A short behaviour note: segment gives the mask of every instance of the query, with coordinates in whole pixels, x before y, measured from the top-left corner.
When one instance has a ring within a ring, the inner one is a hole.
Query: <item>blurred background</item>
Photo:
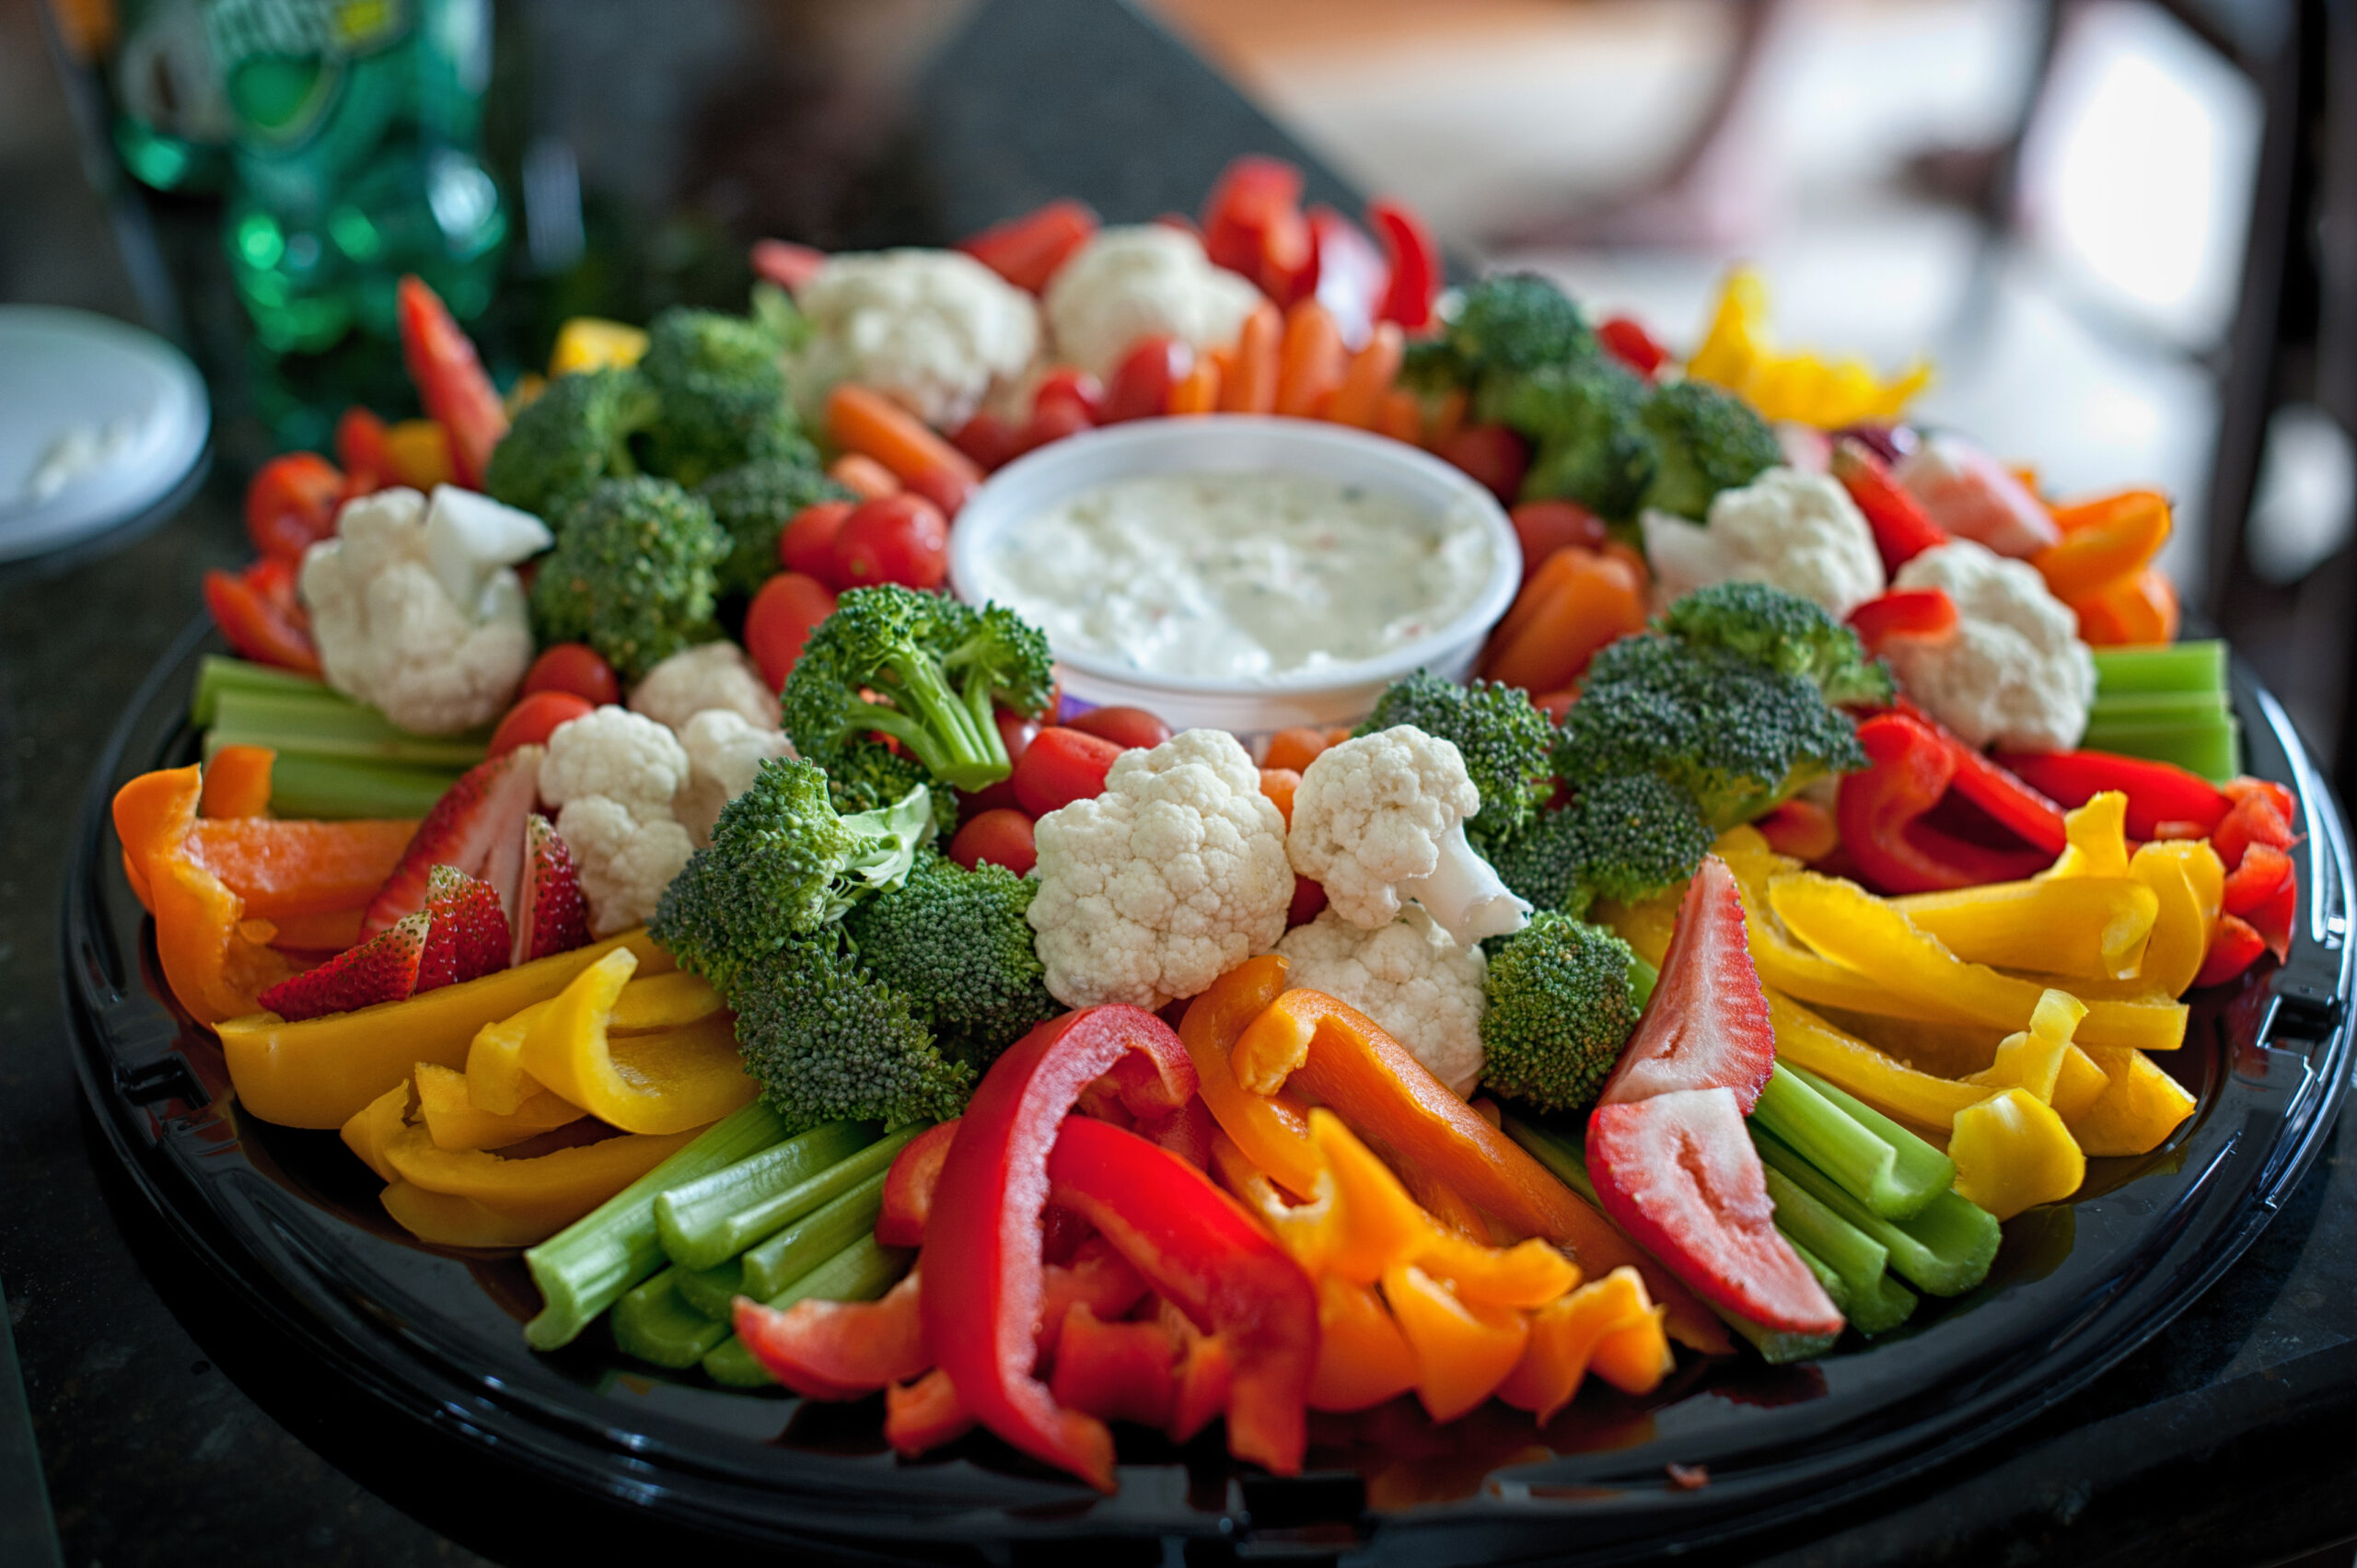
[[[1923,353],[1939,370],[1920,413],[1970,431],[2063,493],[2148,482],[2175,494],[2178,529],[2165,560],[2196,612],[2234,637],[2347,779],[2357,747],[2348,706],[2357,331],[2357,54],[2349,0],[999,0],[983,42],[973,0],[804,0],[654,6],[608,0],[412,0],[437,43],[436,150],[376,193],[385,233],[398,236],[403,200],[473,247],[465,274],[438,277],[508,371],[535,361],[555,319],[582,309],[634,319],[677,298],[742,301],[745,240],[765,233],[825,247],[947,239],[1020,208],[1001,181],[959,162],[968,136],[945,74],[985,64],[1090,76],[1080,121],[1039,125],[1086,196],[1153,211],[1194,206],[1219,160],[1193,157],[1189,126],[1169,126],[1167,168],[1090,167],[1091,118],[1134,122],[1109,28],[1167,29],[1349,186],[1404,197],[1426,214],[1463,268],[1530,267],[1554,275],[1599,312],[1630,311],[1673,345],[1690,345],[1731,262],[1765,271],[1781,339],[1896,367]],[[367,304],[327,322],[253,318],[250,195],[224,149],[234,110],[206,54],[206,10],[260,28],[285,7],[261,0],[0,0],[0,299],[86,305],[144,320],[191,350],[215,391],[215,447],[233,478],[284,445],[317,445],[346,401],[397,406],[407,392]],[[393,0],[326,6],[351,28],[403,9]]]

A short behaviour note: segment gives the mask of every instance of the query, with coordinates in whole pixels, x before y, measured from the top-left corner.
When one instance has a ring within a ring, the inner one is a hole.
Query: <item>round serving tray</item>
[[[404,1418],[511,1472],[669,1532],[879,1562],[1017,1561],[1039,1552],[1172,1561],[1151,1543],[1178,1537],[1188,1562],[1264,1556],[1363,1562],[1613,1562],[1716,1542],[1845,1502],[1964,1452],[2051,1405],[2124,1357],[2194,1300],[2257,1237],[2317,1153],[2351,1072],[2350,850],[2338,806],[2279,705],[2238,668],[2234,683],[2250,772],[2291,784],[2300,799],[2304,904],[2288,962],[2261,980],[2196,999],[2187,1043],[2166,1064],[2200,1097],[2199,1111],[2164,1148],[2143,1158],[2092,1161],[2082,1198],[2017,1217],[1983,1286],[1923,1308],[1898,1332],[1804,1366],[1686,1360],[1660,1391],[1638,1400],[1594,1385],[1545,1429],[1500,1406],[1435,1429],[1407,1400],[1353,1418],[1315,1418],[1306,1473],[1283,1481],[1226,1460],[1215,1432],[1182,1448],[1125,1432],[1118,1494],[1104,1499],[980,1434],[914,1464],[895,1459],[881,1442],[879,1400],[830,1408],[653,1371],[619,1355],[599,1328],[553,1357],[531,1353],[520,1330],[539,1301],[514,1257],[426,1248],[392,1224],[376,1202],[377,1184],[332,1134],[279,1129],[243,1115],[215,1043],[164,1001],[145,916],[124,880],[107,810],[114,788],[134,772],[193,757],[185,703],[198,657],[215,646],[203,624],[192,625],[142,687],[99,765],[72,847],[61,935],[75,1067],[104,1136],[145,1198],[304,1372],[348,1393],[354,1422]],[[1669,1465],[1707,1465],[1710,1484],[1688,1491],[1671,1482]]]

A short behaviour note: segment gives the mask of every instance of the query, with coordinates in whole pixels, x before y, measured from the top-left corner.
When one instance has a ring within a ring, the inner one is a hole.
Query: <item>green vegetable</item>
[[[783,1310],[804,1299],[840,1301],[873,1300],[884,1295],[905,1274],[914,1257],[913,1249],[880,1247],[870,1234],[861,1237],[765,1302],[772,1309]],[[704,1371],[716,1382],[729,1387],[761,1388],[774,1382],[733,1333],[717,1344],[703,1359]]]
[[[192,699],[191,722],[206,729],[203,753],[208,761],[227,744],[263,745],[277,753],[272,771],[272,809],[284,818],[422,818],[464,770],[482,761],[486,736],[416,738],[392,725],[375,710],[344,696],[315,679],[234,658],[212,655],[202,661]]]
[[[1748,1128],[1765,1165],[1789,1179],[1827,1208],[1887,1249],[1890,1269],[1929,1294],[1948,1296],[1971,1289],[1985,1278],[2002,1237],[1996,1217],[1949,1191],[1941,1193],[1913,1215],[1902,1220],[1882,1219],[1754,1120]]]
[[[1480,1031],[1485,1056],[1482,1082],[1493,1091],[1546,1110],[1574,1110],[1592,1103],[1640,1018],[1632,974],[1638,961],[1628,945],[1613,934],[1558,912],[1543,910],[1520,932],[1498,944],[1489,959]]]
[[[1653,387],[1645,396],[1639,418],[1654,440],[1658,463],[1643,505],[1699,520],[1706,516],[1712,499],[1722,491],[1743,486],[1784,459],[1776,436],[1757,412],[1732,393],[1701,381],[1686,379]]]
[[[731,1320],[734,1297],[745,1292],[743,1262],[740,1259],[732,1258],[709,1269],[696,1271],[679,1266],[670,1271],[676,1277],[676,1290],[681,1303],[691,1310],[717,1324],[726,1325]]]
[[[1570,805],[1542,814],[1523,831],[1483,847],[1493,868],[1509,888],[1537,907],[1581,916],[1598,897],[1636,902],[1686,880],[1715,840],[1689,796],[1677,785],[1649,772],[1602,778],[1585,786]]]
[[[1887,1331],[1910,1315],[1917,1298],[1887,1276],[1887,1250],[1818,1202],[1779,1171],[1768,1167],[1763,1171],[1768,1194],[1775,1208],[1775,1224],[1801,1255],[1822,1272],[1820,1278],[1844,1314],[1860,1331],[1870,1335]]]
[[[600,480],[565,517],[554,548],[540,563],[529,596],[537,642],[586,641],[628,683],[670,655],[721,635],[714,619],[715,569],[729,552],[729,540],[704,501],[668,481],[643,477]]]
[[[679,1269],[671,1266],[625,1293],[613,1307],[611,1327],[617,1347],[635,1358],[666,1368],[683,1368],[696,1365],[729,1333],[728,1328],[695,1310],[680,1298]]]
[[[1508,273],[1483,278],[1465,289],[1457,311],[1438,336],[1411,344],[1405,366],[1409,380],[1429,391],[1479,384],[1488,377],[1515,378],[1548,366],[1601,358],[1601,350],[1578,307],[1550,281],[1533,273]]]
[[[1856,634],[1811,600],[1763,584],[1732,581],[1698,588],[1674,602],[1658,622],[1660,629],[1692,645],[1718,646],[1784,673],[1810,678],[1829,703],[1846,705],[1887,703],[1895,690],[1887,666],[1868,658]]]
[[[880,1177],[923,1125],[914,1125],[893,1132],[795,1179],[786,1182],[783,1169],[775,1165],[737,1177],[736,1170],[717,1173],[693,1188],[665,1194],[656,1207],[666,1253],[686,1268],[710,1268],[738,1255],[792,1222],[811,1214],[873,1176]],[[867,1124],[852,1124],[864,1138]]]
[[[819,502],[853,499],[853,493],[826,476],[814,463],[764,457],[715,474],[698,486],[697,493],[709,504],[718,523],[730,538],[730,551],[716,572],[721,594],[750,595],[782,569],[777,547],[781,534],[798,512]]]
[[[440,738],[418,737],[400,728],[375,710],[321,688],[318,692],[265,691],[230,688],[215,692],[211,704],[214,719],[206,738],[207,756],[230,744],[260,745],[285,753],[447,770],[454,775],[482,761],[486,754],[488,733]]]
[[[1053,684],[1047,640],[1039,631],[999,605],[974,608],[897,586],[849,590],[834,613],[813,630],[784,692],[784,723],[800,754],[831,769],[837,759],[873,746],[872,732],[891,736],[938,781],[964,791],[979,790],[1007,776],[1012,768],[993,712],[1000,704],[1034,718],[1044,713]],[[877,694],[877,702],[862,697],[863,688]]]
[[[1353,734],[1363,737],[1405,724],[1456,745],[1482,801],[1479,813],[1466,824],[1469,835],[1481,844],[1504,838],[1526,827],[1553,790],[1552,724],[1521,689],[1481,679],[1464,686],[1421,669],[1388,687]]]
[[[421,819],[430,811],[459,776],[459,771],[368,762],[281,751],[273,765],[271,803],[273,812],[285,818],[347,819]]]
[[[545,1302],[544,1309],[526,1326],[527,1341],[538,1350],[554,1350],[567,1343],[635,1283],[655,1272],[664,1260],[654,1208],[657,1196],[671,1188],[726,1167],[784,1139],[787,1130],[773,1109],[757,1102],[725,1118],[592,1212],[524,1254],[524,1261]]]
[[[762,321],[711,310],[675,308],[663,311],[650,323],[648,347],[638,367],[657,394],[660,409],[647,437],[647,467],[687,486],[754,459],[778,458],[816,465],[816,453],[798,431],[779,359],[783,345],[777,333]]]
[[[873,1230],[881,1211],[883,1190],[888,1172],[880,1168],[813,1212],[791,1223],[746,1251],[741,1260],[743,1292],[761,1299],[773,1295],[818,1264]]]
[[[2099,647],[2092,650],[2097,672],[2098,703],[2118,697],[2156,693],[2206,695],[2223,702],[2229,689],[2227,645],[2223,640],[2191,640],[2157,647]]]
[[[496,499],[536,515],[560,529],[567,513],[600,478],[632,476],[640,471],[630,441],[655,422],[658,401],[653,386],[637,369],[616,367],[559,377],[519,412],[493,451],[485,476],[485,489]]]
[[[1597,357],[1576,365],[1545,368],[1497,391],[1487,386],[1476,404],[1530,440],[1535,447],[1521,492],[1522,499],[1560,498],[1577,502],[1608,520],[1623,522],[1634,517],[1655,482],[1660,460],[1655,442],[1640,418],[1644,405],[1644,382],[1616,361]]]
[[[1039,884],[988,863],[968,871],[932,848],[921,852],[902,882],[864,900],[845,916],[845,929],[877,978],[906,995],[916,1016],[934,1033],[943,1051],[981,1069],[1034,1026],[1063,1010],[1044,986],[1044,972],[1026,915]]]
[[[762,1082],[763,1099],[795,1127],[845,1118],[899,1123],[942,1120],[960,1113],[977,1081],[972,1066],[943,1056],[904,993],[877,979],[842,940],[840,927],[830,926],[807,936],[795,936],[737,974],[728,994],[737,1013],[737,1039],[749,1071]]]
[[[190,721],[195,727],[206,727],[215,721],[219,698],[229,691],[302,695],[356,707],[361,706],[331,689],[320,679],[221,655],[208,655],[202,660],[192,693]]]
[[[2225,644],[2211,640],[2154,648],[2095,648],[2098,687],[2082,747],[2168,762],[2217,783],[2233,777],[2240,767],[2240,729],[2231,707]]]
[[[869,740],[854,741],[825,763],[830,793],[838,812],[849,816],[896,804],[914,788],[932,784],[932,776],[918,761]],[[958,800],[955,790],[936,788],[930,791],[937,835],[945,838],[954,834],[958,825]]]
[[[1896,1220],[1914,1215],[1954,1185],[1955,1167],[1947,1157],[1921,1138],[1822,1080],[1782,1063],[1776,1064],[1754,1108],[1752,1117],[1877,1216]]]
[[[819,1125],[732,1164],[673,1186],[655,1200],[655,1216],[661,1246],[672,1261],[692,1270],[712,1268],[736,1256],[765,1231],[747,1237],[733,1246],[720,1245],[720,1233],[731,1215],[795,1191],[866,1148],[878,1135],[874,1124],[842,1120]]]
[[[894,807],[842,818],[834,810],[825,776],[816,765],[800,760],[774,759],[763,761],[751,786],[724,807],[711,831],[711,841],[663,890],[649,932],[680,964],[732,994],[738,973],[782,947],[838,919],[856,899],[902,878],[935,828],[928,793],[920,785]]]

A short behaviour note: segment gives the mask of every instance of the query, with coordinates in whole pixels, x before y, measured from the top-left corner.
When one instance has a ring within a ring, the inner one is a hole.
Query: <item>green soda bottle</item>
[[[509,223],[501,192],[479,157],[482,97],[490,71],[489,0],[204,0],[205,32],[231,114],[233,180],[225,225],[232,273],[264,347],[280,353],[319,351],[357,324],[380,337],[393,333],[395,285],[405,272],[420,273],[460,318],[477,315],[489,301]]]

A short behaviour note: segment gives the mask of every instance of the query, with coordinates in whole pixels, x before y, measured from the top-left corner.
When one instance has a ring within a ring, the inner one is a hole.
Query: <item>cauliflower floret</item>
[[[609,704],[555,728],[539,769],[540,798],[560,809],[555,827],[576,860],[594,935],[603,936],[642,923],[650,917],[665,887],[684,867],[695,846],[687,829],[673,815],[671,801],[691,777],[689,754],[670,730],[654,720]]]
[[[1259,772],[1238,741],[1224,731],[1195,728],[1152,749],[1126,750],[1111,766],[1103,794],[1050,812],[1035,825],[1039,888],[1028,913],[1051,994],[1072,1007],[1118,1002],[1151,1008],[1198,993],[1245,958],[1269,951],[1283,934],[1295,881],[1286,859],[1283,818],[1259,788]]]
[[[1719,492],[1709,506],[1707,527],[1651,508],[1641,516],[1646,553],[1659,579],[1659,592],[1666,602],[1703,586],[1729,580],[1764,583],[1810,599],[1838,620],[1885,590],[1885,575],[1870,528],[1840,483],[1827,475],[1780,467],[1768,470],[1747,487]]]
[[[654,720],[610,704],[558,726],[551,735],[540,775],[540,797],[557,807],[593,794],[615,799],[643,818],[669,817],[671,799],[689,777],[691,763],[687,753],[670,729]]]
[[[1167,224],[1103,228],[1058,269],[1047,287],[1042,303],[1059,357],[1103,377],[1110,375],[1132,343],[1149,335],[1168,335],[1204,350],[1233,342],[1246,319],[1262,301],[1260,290],[1242,275],[1213,265],[1196,237]]]
[[[816,417],[827,391],[842,380],[857,381],[891,398],[936,428],[953,429],[970,416],[995,381],[1020,376],[1033,358],[1041,336],[1034,300],[968,255],[949,250],[907,249],[837,255],[825,261],[797,293],[796,302],[815,331],[790,377],[807,417]]]
[[[774,730],[781,726],[781,707],[777,696],[764,683],[742,648],[725,639],[686,648],[656,664],[631,691],[628,708],[680,732],[691,718],[706,710],[726,710],[742,717],[755,729]]]
[[[711,829],[723,807],[751,786],[763,761],[795,755],[791,742],[781,729],[758,727],[729,708],[706,708],[685,722],[677,732],[690,762],[690,776],[672,803],[673,815],[686,828],[697,848],[709,847]]]
[[[1956,540],[1921,552],[1899,569],[1892,585],[1898,589],[1936,588],[1945,591],[1960,616],[1956,633],[1944,638],[1892,637],[1883,649],[1902,690],[1969,745],[2034,751],[2067,750],[2076,747],[2084,731],[2097,680],[2091,652],[2077,635],[2076,615],[2050,594],[2038,572],[2026,563],[2006,559],[1970,540]]]
[[[1480,1079],[1484,1059],[1479,1026],[1485,1005],[1486,959],[1480,947],[1459,947],[1420,907],[1411,906],[1399,920],[1369,932],[1341,919],[1330,907],[1310,923],[1290,930],[1276,947],[1288,961],[1288,984],[1327,993],[1360,1011],[1401,1042],[1434,1076],[1461,1097],[1469,1094]]]
[[[575,858],[589,912],[591,935],[601,938],[645,923],[652,916],[664,889],[682,871],[695,850],[686,829],[674,819],[642,820],[618,801],[604,796],[586,796],[564,804],[553,825]]]
[[[376,707],[399,727],[422,735],[452,734],[487,723],[510,705],[533,654],[526,597],[512,564],[550,547],[552,534],[530,515],[447,487],[436,488],[432,503],[414,490],[396,487],[354,500],[339,513],[336,537],[310,546],[298,582],[328,682],[337,691]]]
[[[1407,900],[1419,902],[1457,943],[1469,948],[1486,937],[1515,932],[1527,923],[1530,905],[1512,892],[1466,839],[1463,821],[1480,810],[1480,799],[1455,744],[1405,724],[1335,745],[1311,762],[1297,787],[1287,849],[1295,871],[1321,883],[1338,917],[1369,930],[1398,920]]]

